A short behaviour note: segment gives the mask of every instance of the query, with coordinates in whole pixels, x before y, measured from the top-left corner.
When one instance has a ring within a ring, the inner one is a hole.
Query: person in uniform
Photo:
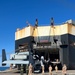
[[[57,64],[55,67],[55,70],[57,73],[58,69]]]
[[[49,75],[52,75],[52,66],[50,64],[49,69]]]
[[[44,65],[42,65],[42,75],[44,75]]]
[[[29,66],[29,71],[28,75],[32,75],[32,67],[31,62]]]
[[[66,75],[67,70],[67,66],[64,64],[62,68],[62,73],[65,75]]]

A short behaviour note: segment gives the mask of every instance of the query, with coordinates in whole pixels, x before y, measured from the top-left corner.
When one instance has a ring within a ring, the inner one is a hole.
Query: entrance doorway
[[[42,55],[43,56],[45,60],[51,59],[49,60],[52,61],[56,61],[56,59],[60,60],[59,55],[59,49],[58,48],[56,49],[52,49],[40,50],[36,50],[36,54],[39,55],[40,59]]]

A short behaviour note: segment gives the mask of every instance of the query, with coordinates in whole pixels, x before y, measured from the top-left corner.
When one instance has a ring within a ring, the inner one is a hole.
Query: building
[[[71,20],[69,20],[62,24],[58,25],[54,25],[53,20],[51,24],[51,25],[44,26],[40,26],[39,27],[38,22],[36,19],[36,24],[33,26],[29,25],[26,27],[22,29],[17,29],[17,31],[15,33],[15,54],[11,54],[10,59],[13,60],[17,60],[17,59],[21,60],[28,61],[28,63],[30,63],[34,64],[34,60],[33,57],[34,55],[38,55],[40,60],[42,55],[46,60],[48,60],[49,57],[51,61],[56,61],[54,60],[58,59],[62,65],[65,64],[67,65],[68,69],[75,69],[75,57],[74,59],[75,55],[75,21]],[[17,55],[18,54],[20,55]]]

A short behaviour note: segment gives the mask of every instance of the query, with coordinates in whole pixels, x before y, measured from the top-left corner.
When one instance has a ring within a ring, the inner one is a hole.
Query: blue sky
[[[15,32],[17,28],[22,28],[26,26],[27,26],[26,22],[27,20],[30,24],[34,25],[35,23],[35,19],[38,18],[39,24],[40,25],[50,24],[50,18],[53,17],[54,17],[55,24],[59,24],[66,21],[66,20],[71,19],[75,20],[75,0],[0,0],[0,57],[1,55],[3,47],[5,50],[6,48],[6,52],[8,53],[12,53],[12,50],[14,53],[15,47]],[[8,58],[9,60],[9,55],[7,56]],[[0,58],[0,63],[1,61],[1,56]],[[0,64],[1,66],[1,62]]]

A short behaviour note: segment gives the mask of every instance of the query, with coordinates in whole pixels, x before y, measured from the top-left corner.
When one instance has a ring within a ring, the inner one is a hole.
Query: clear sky
[[[50,24],[50,18],[53,17],[54,17],[54,20],[56,24],[59,24],[64,22],[69,19],[71,19],[75,20],[75,0],[0,0],[0,57],[1,55],[3,47],[5,50],[6,48],[6,52],[8,53],[12,53],[12,50],[14,53],[15,47],[15,32],[17,28],[22,28],[26,26],[27,26],[26,22],[27,20],[30,24],[34,25],[35,23],[35,19],[37,18],[40,26],[41,25]],[[1,56],[0,58],[0,63],[1,61]],[[9,60],[9,56],[8,54],[8,58]],[[0,64],[1,66],[1,62]]]

